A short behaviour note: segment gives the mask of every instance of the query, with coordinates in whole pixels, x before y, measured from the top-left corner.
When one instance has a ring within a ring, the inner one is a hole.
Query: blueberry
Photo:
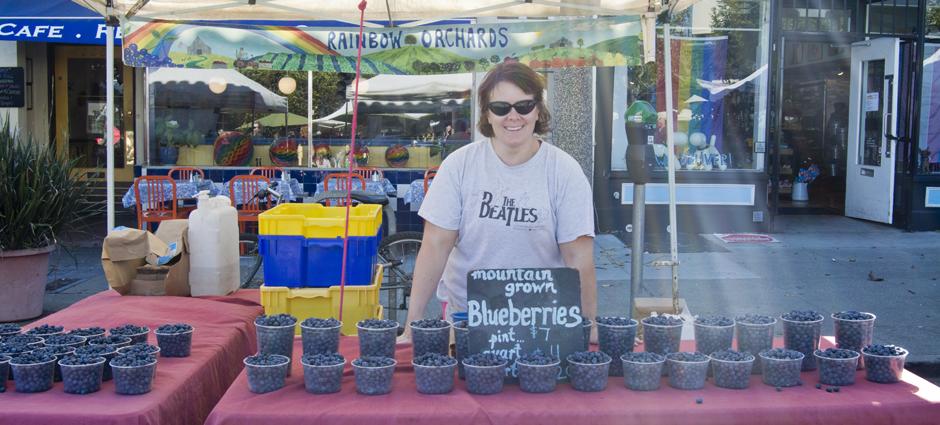
[[[840,392],[840,387],[834,387],[833,390],[833,392]]]
[[[414,357],[418,357],[426,353],[435,353],[446,356],[449,352],[450,328],[450,323],[446,321],[437,319],[423,319],[411,322]]]
[[[399,324],[395,321],[374,319],[366,319],[357,323],[360,354],[363,357],[381,357],[394,358],[395,348]]]
[[[101,386],[106,359],[104,357],[84,355],[71,355],[63,358],[59,361],[60,367],[62,368],[63,384],[64,392],[72,394],[87,394],[99,391]]]
[[[452,391],[454,384],[454,371],[458,362],[452,357],[433,352],[428,352],[414,359],[413,363],[415,372],[417,392],[424,394],[444,394]]]
[[[143,343],[147,343],[147,337],[150,331],[149,327],[126,324],[121,326],[109,329],[109,334],[112,336],[125,336],[131,339],[131,344]]]
[[[800,380],[800,373],[802,366],[803,354],[797,351],[780,348],[770,349],[760,353],[762,372],[763,376],[762,379],[765,384],[773,386],[788,387],[797,385]]]
[[[776,386],[775,389],[778,392],[782,392],[782,387],[778,386]]]
[[[290,359],[286,356],[275,354],[260,354],[244,358],[249,389],[252,393],[261,394],[275,391],[283,387],[290,365]]]
[[[632,353],[627,353],[621,356],[621,362],[623,366],[624,376],[624,382],[627,388],[637,391],[652,391],[660,388],[661,377],[665,359],[662,355],[650,352],[634,352]]]
[[[828,393],[832,393],[833,392],[833,388],[831,387],[828,388],[827,387],[825,391]]]
[[[715,385],[722,388],[739,389],[747,388],[749,384],[751,371],[755,357],[749,353],[726,350],[714,352],[710,355],[711,359],[711,365],[715,380]]]
[[[666,367],[668,368],[669,382],[670,386],[679,389],[688,390],[699,389],[703,388],[706,379],[709,362],[709,358],[703,354],[698,352],[678,352],[666,354]]]
[[[632,319],[624,317],[602,317],[598,316],[595,321],[598,327],[599,350],[607,354],[613,359],[619,359],[621,355],[628,353],[633,351],[635,342],[638,322]],[[608,372],[610,376],[623,376],[622,362],[611,362]]]
[[[345,360],[344,356],[334,352],[335,353],[315,354],[307,354],[302,357],[302,363],[304,370],[304,380],[306,391],[316,394],[325,394],[339,392],[341,388],[341,384]]]
[[[680,317],[666,316],[653,316],[642,319],[643,326],[645,351],[652,352],[664,355],[679,351],[679,344],[681,340],[681,330],[684,322]]]
[[[568,368],[568,375],[572,386],[576,391],[590,392],[603,391],[606,387],[609,374],[609,368],[611,361],[611,357],[602,351],[581,351],[570,354],[566,359],[569,363]]]
[[[506,366],[508,362],[505,358],[493,353],[477,353],[464,358],[463,362],[465,371],[467,391],[473,394],[487,395],[501,392],[506,374]]]
[[[56,359],[54,355],[47,353],[42,353],[30,352],[14,356],[10,361],[10,365],[15,381],[16,392],[31,393],[47,391],[52,388],[54,377],[54,371]]]
[[[392,380],[396,363],[394,359],[386,357],[366,356],[357,359],[352,362],[357,391],[361,394],[372,395],[386,394],[390,392],[392,388]]]
[[[865,359],[866,379],[873,382],[882,383],[892,383],[899,382],[908,352],[904,348],[893,345],[868,345],[862,350],[863,358]]]
[[[818,383],[816,385],[815,383],[815,388],[817,389],[821,389],[822,387],[822,385]]]
[[[782,315],[784,327],[784,346],[789,349],[798,351],[804,354],[802,366],[803,371],[815,370],[817,366],[813,353],[818,347],[820,333],[821,323],[823,319],[822,315],[814,311],[803,311],[795,310]]]
[[[849,385],[854,384],[859,353],[851,350],[835,348],[829,348],[825,350],[818,350],[814,353],[819,362],[819,381],[824,384],[831,385]]]
[[[697,397],[699,398],[696,398],[695,402],[697,403],[695,404],[703,404],[703,398],[701,397]]]
[[[191,354],[192,339],[194,330],[191,325],[183,323],[168,324],[158,327],[155,333],[162,357],[187,357]]]
[[[294,316],[287,314],[277,314],[273,315],[264,315],[258,316],[255,320],[255,324],[257,325],[273,327],[292,326],[296,324],[297,320]]]

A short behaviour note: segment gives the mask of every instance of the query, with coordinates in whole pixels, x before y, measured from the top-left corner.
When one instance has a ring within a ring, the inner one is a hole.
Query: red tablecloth
[[[905,370],[902,383],[887,385],[870,383],[864,379],[864,371],[858,372],[856,384],[831,394],[815,388],[817,372],[803,373],[803,386],[783,389],[781,393],[762,383],[759,375],[753,377],[749,389],[733,390],[718,388],[709,380],[704,390],[684,391],[670,388],[665,377],[660,390],[651,392],[637,392],[626,389],[621,378],[611,378],[605,391],[597,393],[582,393],[572,390],[568,384],[560,384],[555,392],[547,394],[523,394],[516,385],[507,385],[501,395],[479,396],[468,394],[460,380],[452,393],[444,395],[423,395],[416,392],[409,346],[400,346],[395,354],[398,362],[392,393],[380,396],[364,396],[356,393],[353,375],[348,363],[340,394],[316,395],[304,392],[302,365],[298,364],[301,348],[299,338],[295,343],[293,372],[283,390],[257,396],[248,391],[245,373],[241,373],[210,415],[207,425],[280,424],[373,424],[398,423],[440,425],[521,423],[573,425],[630,423],[635,424],[808,424],[937,424],[940,417],[940,388]],[[340,351],[350,361],[358,355],[357,339],[343,337]],[[683,341],[683,349],[693,349],[692,341]],[[703,398],[703,405],[695,404],[698,397]]]
[[[85,299],[61,311],[40,320],[30,326],[42,323],[62,325],[68,330],[81,327],[96,326],[107,328],[127,323],[148,326],[152,330],[165,323],[188,323],[195,327],[191,357],[185,358],[159,358],[153,392],[138,396],[122,396],[115,394],[113,381],[105,382],[99,392],[88,395],[73,395],[64,393],[60,382],[47,392],[35,394],[16,393],[11,382],[5,394],[0,394],[0,424],[22,425],[79,424],[113,424],[128,425],[151,424],[201,424],[242,368],[242,360],[248,354],[256,351],[256,339],[252,321],[263,310],[258,303],[258,291],[241,291],[229,297],[209,297],[205,298],[121,296],[110,290]],[[151,332],[149,342],[156,345],[155,335]]]

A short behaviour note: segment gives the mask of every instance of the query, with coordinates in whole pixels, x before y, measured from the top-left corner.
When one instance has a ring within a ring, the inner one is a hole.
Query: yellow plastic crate
[[[261,235],[288,236],[302,236],[306,238],[332,238],[343,237],[345,222],[345,207],[328,207],[313,203],[286,203],[259,214],[259,231]],[[376,236],[382,222],[382,205],[361,204],[350,208],[349,236]]]
[[[269,315],[287,313],[297,318],[299,322],[311,317],[326,318],[330,317],[339,318],[340,298],[340,286],[334,286],[322,288],[304,288],[270,287],[262,285],[260,289],[260,297],[265,313]],[[383,309],[379,301],[379,292],[383,277],[383,267],[379,264],[376,268],[373,284],[368,286],[345,286],[345,291],[341,334],[346,335],[357,335],[356,323],[361,320],[371,318],[382,318]],[[295,331],[299,335],[301,330],[298,324]]]

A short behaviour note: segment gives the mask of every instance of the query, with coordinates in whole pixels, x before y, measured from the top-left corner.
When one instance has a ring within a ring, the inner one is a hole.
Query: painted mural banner
[[[584,18],[568,20],[527,21],[487,24],[464,24],[412,27],[366,28],[360,41],[358,27],[322,27],[218,24],[209,22],[155,21],[129,21],[124,23],[123,55],[125,65],[140,67],[247,68],[293,71],[303,70],[354,73],[357,48],[361,42],[363,53],[362,69],[364,74],[439,74],[469,72],[484,72],[502,61],[519,61],[538,69],[595,66],[627,66],[643,62],[640,18],[632,17]]]

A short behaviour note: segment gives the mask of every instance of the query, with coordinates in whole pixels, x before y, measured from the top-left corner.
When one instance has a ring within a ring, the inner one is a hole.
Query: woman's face
[[[508,114],[501,116],[496,115],[492,110],[487,110],[487,118],[493,129],[495,141],[512,148],[518,148],[535,142],[534,131],[538,116],[538,106],[524,115],[519,114],[516,108],[511,108]],[[534,99],[534,95],[525,93],[514,84],[505,81],[497,84],[491,93],[490,104],[497,102],[503,102],[513,105],[519,102]]]

